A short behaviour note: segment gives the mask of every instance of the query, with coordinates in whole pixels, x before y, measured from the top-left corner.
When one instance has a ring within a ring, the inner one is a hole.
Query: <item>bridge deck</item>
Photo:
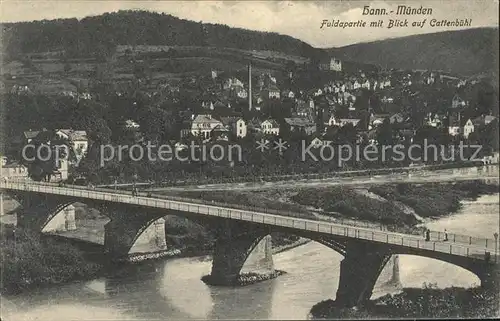
[[[425,241],[422,236],[344,225],[336,223],[321,221],[317,221],[301,218],[268,213],[263,210],[248,210],[231,208],[232,204],[224,204],[210,205],[196,200],[173,197],[158,198],[138,196],[134,197],[119,191],[102,189],[97,190],[74,186],[70,188],[50,184],[30,182],[0,182],[0,189],[27,191],[54,195],[71,196],[86,199],[91,199],[156,208],[167,209],[244,221],[277,226],[332,235],[354,238],[412,248],[432,251],[485,260],[487,253],[491,253],[491,261],[497,262],[497,255],[488,247],[456,242],[430,241]],[[496,242],[492,239],[490,246]]]

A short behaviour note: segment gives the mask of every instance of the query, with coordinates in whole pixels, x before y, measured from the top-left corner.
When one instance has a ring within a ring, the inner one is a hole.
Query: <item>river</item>
[[[338,283],[340,263],[342,256],[322,245],[311,242],[274,256],[275,268],[289,272],[276,279],[240,288],[212,287],[206,285],[199,279],[210,272],[211,260],[207,257],[169,259],[128,267],[116,272],[115,276],[45,288],[1,298],[3,321],[29,320],[118,320],[213,319],[305,319],[313,305],[325,299],[334,298]],[[499,194],[483,196],[473,202],[465,202],[461,212],[427,223],[428,228],[483,237],[498,232],[499,220]],[[437,283],[438,287],[457,286],[472,286],[480,280],[471,273],[447,263],[420,257],[402,255],[400,259],[400,280],[404,287],[420,287],[425,283]],[[373,297],[396,291],[394,287],[385,286],[382,276],[377,282]]]

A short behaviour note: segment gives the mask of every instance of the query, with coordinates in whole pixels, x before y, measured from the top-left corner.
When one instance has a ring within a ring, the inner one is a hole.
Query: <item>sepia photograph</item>
[[[325,1],[183,0],[0,0],[0,321],[281,320],[404,319],[500,319],[499,0],[333,0]]]

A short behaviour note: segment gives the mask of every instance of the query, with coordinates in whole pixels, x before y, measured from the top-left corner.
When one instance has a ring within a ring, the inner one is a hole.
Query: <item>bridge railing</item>
[[[458,255],[466,256],[483,260],[489,260],[491,251],[482,247],[470,246],[458,243],[440,242],[427,242],[415,236],[354,227],[343,226],[332,223],[315,221],[302,218],[293,218],[276,215],[217,206],[175,201],[167,199],[160,199],[140,197],[130,197],[129,195],[91,190],[63,188],[59,186],[36,184],[2,183],[0,187],[71,196],[110,201],[190,212],[259,223],[286,227],[335,235],[340,235],[379,242]],[[495,251],[495,263],[497,258]]]
[[[448,233],[448,240],[445,240],[445,236],[444,232],[430,231],[430,241],[426,242],[424,240],[423,230],[415,230],[393,226],[385,226],[381,225],[377,228],[373,223],[365,222],[357,225],[346,219],[335,220],[332,222],[322,220],[314,216],[308,211],[301,212],[297,211],[288,211],[252,206],[221,202],[167,195],[162,195],[140,192],[137,194],[142,198],[133,197],[131,191],[113,190],[102,188],[90,188],[85,186],[71,185],[63,185],[56,183],[46,183],[30,181],[14,181],[12,182],[0,182],[0,189],[3,185],[6,187],[24,187],[25,190],[32,190],[36,192],[48,192],[57,190],[69,192],[62,195],[90,198],[93,195],[100,196],[95,199],[101,199],[114,202],[119,202],[130,203],[129,200],[138,200],[141,205],[149,206],[154,203],[144,202],[141,198],[171,201],[237,210],[261,213],[284,217],[297,218],[318,224],[322,223],[352,226],[352,230],[357,228],[362,229],[370,229],[371,233],[376,229],[378,234],[379,230],[387,236],[393,233],[421,238],[421,241],[425,243],[432,242],[466,245],[473,247],[478,247],[490,250],[500,250],[498,240],[487,238],[480,238],[452,233]],[[100,194],[93,194],[97,191]]]
[[[446,241],[454,243],[459,243],[473,245],[482,246],[493,249],[495,248],[495,239],[493,238],[482,238],[466,235],[454,233],[448,233],[437,231],[431,231],[430,234],[431,239],[435,239],[438,241]],[[496,242],[498,242],[497,238]],[[497,246],[498,248],[498,243]]]

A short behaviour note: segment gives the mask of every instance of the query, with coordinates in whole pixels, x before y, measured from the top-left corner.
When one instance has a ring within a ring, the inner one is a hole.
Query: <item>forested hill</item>
[[[419,69],[442,70],[448,72],[466,75],[472,75],[498,71],[498,36],[498,28],[478,28],[472,29],[443,32],[405,37],[351,45],[339,48],[326,49],[326,51],[342,59],[357,61],[377,65],[384,67],[402,69]]]
[[[184,46],[210,46],[257,50],[271,50],[299,56],[308,56],[313,49],[310,45],[292,37],[273,33],[260,32],[230,27],[218,24],[209,24],[180,19],[170,15],[143,11],[121,11],[80,19],[64,19],[36,21],[32,22],[8,23],[2,25],[4,52],[10,56],[28,53],[54,51],[65,51],[68,57],[74,57],[108,55],[113,52],[116,45],[161,45]]]
[[[3,52],[14,59],[18,59],[29,53],[61,52],[60,58],[81,58],[92,57],[105,59],[114,53],[117,45],[200,46],[262,51],[268,50],[294,56],[300,56],[316,60],[323,57],[335,56],[345,61],[375,65],[385,68],[438,70],[464,75],[474,75],[496,71],[498,67],[498,28],[480,28],[411,36],[352,45],[339,48],[317,49],[302,41],[289,36],[273,33],[253,31],[219,24],[209,24],[181,19],[170,15],[145,11],[119,11],[81,19],[64,19],[2,24],[0,32],[2,36]]]

